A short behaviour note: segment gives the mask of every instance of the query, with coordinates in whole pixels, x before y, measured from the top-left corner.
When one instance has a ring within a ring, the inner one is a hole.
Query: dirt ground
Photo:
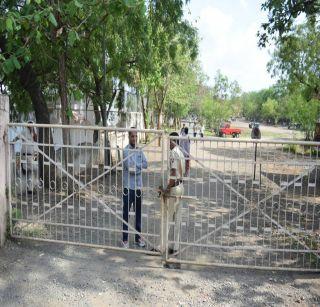
[[[288,306],[320,306],[320,274],[315,274],[234,269],[211,267],[199,267],[183,266],[183,270],[162,269],[160,258],[146,255],[127,252],[116,252],[104,249],[97,249],[67,245],[30,241],[7,242],[6,246],[0,250],[0,306],[7,306],[186,306],[273,306],[277,305]]]

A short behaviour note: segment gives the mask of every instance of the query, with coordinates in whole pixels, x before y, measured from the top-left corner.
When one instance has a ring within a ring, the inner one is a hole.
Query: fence
[[[141,130],[136,130],[140,141],[139,149],[130,149],[126,157],[123,156],[128,140],[128,130],[107,128],[51,125],[10,124],[11,136],[10,146],[11,150],[11,224],[12,236],[95,246],[106,246],[112,248],[121,248],[121,243],[123,231],[123,224],[127,225],[129,234],[130,248],[138,251],[142,250],[133,244],[134,236],[137,232],[134,226],[135,214],[134,204],[129,213],[129,222],[124,221],[122,201],[125,194],[122,185],[125,175],[124,169],[132,157],[142,150],[149,164],[147,169],[143,169],[141,174],[143,199],[141,236],[145,239],[147,250],[156,249],[160,243],[160,205],[157,192],[159,187],[163,182],[163,173],[162,146],[158,146],[158,140],[162,138],[163,131]],[[52,133],[53,129],[61,129],[64,136],[78,140],[78,145],[53,144]],[[138,182],[140,175],[135,174],[134,184]],[[87,141],[95,139],[93,134],[97,134],[95,143]]]
[[[184,195],[181,200],[182,214],[181,224],[166,220],[167,234],[174,229],[174,239],[168,241],[166,258],[168,262],[223,265],[224,266],[295,270],[320,270],[320,225],[319,150],[318,143],[237,140],[214,138],[191,138],[191,172],[184,180]],[[169,254],[168,248],[174,244],[178,246],[173,254]],[[180,227],[180,237],[176,236],[178,227]],[[177,138],[171,137],[176,142]]]
[[[148,130],[137,130],[139,149],[128,149],[128,129],[50,125],[11,124],[8,128],[12,131],[10,140],[11,200],[11,236],[25,238],[120,249],[124,231],[123,224],[128,226],[130,250],[161,255],[166,262],[273,269],[320,271],[320,219],[319,152],[317,143],[209,138],[188,138],[165,137],[164,131]],[[169,141],[191,141],[189,157],[191,164],[190,172],[185,174],[183,180],[184,194],[180,197],[174,198],[181,210],[170,216],[164,202],[171,198],[158,199],[158,187],[165,184],[170,165]],[[141,235],[146,243],[145,249],[134,245],[136,235],[140,235],[135,226],[136,211],[130,210],[128,224],[124,218],[123,205],[128,192],[123,189],[127,174],[134,174],[133,185],[139,186],[140,176],[142,181],[142,208]],[[51,137],[52,129],[62,129],[62,135],[78,140],[78,145],[54,144]],[[135,157],[137,164],[142,165],[141,151],[146,157],[149,167],[130,169],[130,159]]]

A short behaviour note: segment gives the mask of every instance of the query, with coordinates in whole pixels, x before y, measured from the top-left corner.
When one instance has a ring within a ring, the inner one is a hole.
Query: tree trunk
[[[314,141],[319,142],[320,142],[320,122],[317,122],[315,128],[314,137]]]
[[[111,164],[111,157],[110,144],[109,140],[108,133],[106,130],[104,133],[104,149],[105,147],[104,154],[104,163],[106,166],[110,166]],[[103,127],[106,127],[107,125],[107,114],[106,105],[100,105],[102,122]]]
[[[95,125],[98,126],[101,120],[101,116],[100,114],[99,107],[95,104],[93,105],[94,109],[95,121]],[[94,130],[93,139],[93,143],[96,143],[98,140],[99,130]]]
[[[144,102],[144,100],[142,96],[140,98],[142,111],[143,115],[143,121],[145,130],[146,129],[148,129],[147,116],[147,110],[148,100],[148,96],[147,99],[147,103],[145,107]]]
[[[162,110],[161,108],[158,112],[158,117],[157,126],[157,130],[160,130],[162,125]],[[159,137],[158,142],[158,146],[161,146],[161,140]]]
[[[69,119],[67,115],[68,103],[67,89],[66,70],[66,64],[65,59],[66,61],[66,56],[64,52],[59,55],[58,63],[59,61],[59,92],[61,103],[61,120],[63,125],[68,125],[69,123]]]
[[[108,108],[106,112],[106,120],[108,120],[111,109],[114,103],[117,99],[117,96],[118,98],[120,92],[119,90],[115,90],[114,92],[113,90],[111,101],[109,103]]]
[[[62,52],[59,56],[58,60],[59,76],[59,91],[61,103],[61,115],[60,113],[62,124],[65,125],[69,125],[69,119],[67,115],[68,103],[67,91],[66,68],[66,56],[65,52]],[[67,163],[69,159],[69,151],[67,147],[63,147],[62,149],[63,155],[63,159],[64,167],[67,171]],[[65,128],[62,129],[63,143],[64,145],[68,145],[70,144],[69,139],[69,130]]]
[[[145,130],[146,129],[150,128],[148,126],[147,115],[148,117],[147,113],[149,101],[149,94],[147,94],[146,100],[147,98],[146,105],[144,105],[144,100],[142,96],[140,98],[141,102],[141,106],[143,115],[143,120]],[[149,140],[149,136],[146,132],[145,134],[145,138],[146,144]]]
[[[36,121],[37,123],[46,124],[50,124],[49,111],[42,92],[38,81],[35,73],[32,67],[29,62],[18,72],[19,74],[20,82],[23,88],[27,91],[30,96],[35,113]]]
[[[27,91],[30,96],[32,102],[33,108],[35,112],[36,122],[40,124],[50,124],[50,120],[48,108],[46,102],[36,75],[30,63],[28,63],[18,71],[19,77],[20,82],[23,88]],[[38,137],[39,149],[54,160],[55,160],[55,153],[54,149],[48,146],[44,146],[40,144],[53,144],[52,135],[51,129],[45,128],[38,128]],[[38,164],[39,176],[41,180],[43,180],[45,187],[49,187],[50,181],[55,179],[55,168],[50,162],[50,168],[44,165],[44,163],[47,159],[41,154],[39,154],[38,159]]]
[[[100,124],[101,120],[101,114],[99,108],[100,103],[101,105],[101,79],[99,79],[97,75],[94,75],[95,87],[95,94],[92,98],[93,107],[94,107],[95,120],[95,124],[98,125]],[[95,130],[93,136],[93,143],[96,143],[98,139],[98,135],[99,131],[97,130]]]

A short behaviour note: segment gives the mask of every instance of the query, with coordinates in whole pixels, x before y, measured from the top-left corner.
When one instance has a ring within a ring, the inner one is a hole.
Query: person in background
[[[180,131],[180,134],[181,136],[184,132],[185,128],[185,124],[184,123]]]
[[[200,128],[200,135],[203,139],[204,135],[204,131],[205,129],[204,125],[201,125]]]
[[[129,216],[129,212],[132,205],[134,205],[135,211],[135,228],[138,232],[135,236],[135,243],[140,247],[145,247],[145,243],[139,234],[141,231],[141,218],[142,196],[142,170],[147,168],[148,164],[145,156],[142,150],[137,148],[137,131],[129,131],[129,144],[124,148],[123,157],[123,220],[128,224]],[[128,225],[123,222],[123,235],[122,246],[125,248],[129,248],[128,233]],[[136,129],[135,127],[131,127],[131,129]]]
[[[190,168],[190,139],[188,138],[186,139],[181,139],[180,142],[180,146],[184,155],[185,159],[185,171],[184,176],[187,177],[189,176]],[[188,127],[185,127],[183,132],[179,135],[183,137],[188,137],[188,133],[189,131]]]
[[[193,128],[193,136],[196,137],[197,135],[197,127],[196,123],[194,123]]]

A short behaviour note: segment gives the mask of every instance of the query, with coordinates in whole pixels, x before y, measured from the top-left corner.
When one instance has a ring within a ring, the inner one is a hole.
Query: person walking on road
[[[196,137],[197,135],[197,127],[196,123],[194,123],[193,128],[193,137]]]
[[[185,159],[185,171],[184,176],[187,177],[189,176],[190,168],[190,140],[189,138],[184,138],[190,136],[188,134],[189,130],[188,127],[185,127],[183,132],[180,135],[185,139],[181,139],[180,142],[180,147],[184,155]]]

